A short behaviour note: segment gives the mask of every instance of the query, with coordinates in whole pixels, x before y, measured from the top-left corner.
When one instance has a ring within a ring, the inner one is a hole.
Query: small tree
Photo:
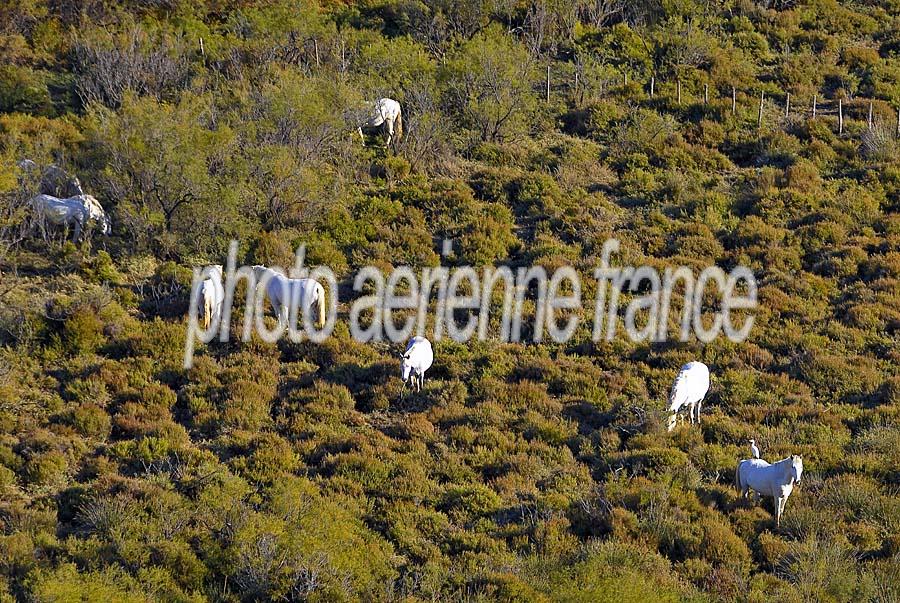
[[[492,26],[459,47],[449,58],[441,72],[441,79],[445,86],[447,104],[452,112],[456,114],[466,127],[474,129],[481,141],[499,141],[523,135],[527,126],[528,115],[535,108],[536,98],[531,86],[536,78],[536,69],[531,56],[526,49],[498,27]]]
[[[104,167],[98,178],[104,196],[117,206],[117,214],[125,229],[139,245],[147,245],[152,238],[167,235],[163,240],[197,250],[210,242],[205,236],[223,228],[234,218],[231,202],[236,195],[227,186],[226,174],[232,154],[234,137],[227,127],[210,123],[211,99],[202,96],[186,95],[175,105],[160,103],[150,98],[139,99],[127,94],[118,114],[94,106],[88,116],[90,141]]]

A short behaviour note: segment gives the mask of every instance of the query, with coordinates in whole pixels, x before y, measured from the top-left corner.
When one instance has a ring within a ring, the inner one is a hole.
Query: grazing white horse
[[[320,328],[326,323],[326,300],[324,287],[315,280],[310,278],[292,279],[276,271],[262,265],[255,265],[251,268],[259,284],[266,277],[265,294],[275,310],[280,322],[287,324],[292,301],[303,313],[308,313],[314,304],[317,308],[317,321],[316,326]]]
[[[793,455],[771,464],[761,459],[753,459],[743,460],[738,463],[735,474],[735,482],[743,497],[747,497],[751,489],[759,495],[772,496],[775,502],[776,518],[776,525],[780,527],[780,521],[788,498],[792,492],[794,485],[800,485],[803,469],[803,463],[801,455]]]
[[[225,295],[223,283],[223,265],[212,265],[208,273],[210,275],[202,283],[199,290],[198,308],[203,307],[203,329],[208,330],[211,324],[218,325],[221,317]]]
[[[92,221],[99,222],[102,234],[107,235],[111,232],[109,219],[99,202],[92,196],[84,194],[62,199],[46,194],[40,194],[31,199],[31,204],[36,212],[49,222],[58,225],[68,226],[74,223],[74,240],[79,239],[85,226]]]
[[[371,104],[372,113],[358,128],[358,132],[365,145],[365,139],[363,132],[363,128],[372,128],[383,127],[387,132],[385,146],[389,146],[392,142],[396,132],[396,137],[398,142],[402,136],[403,130],[401,108],[398,101],[388,98],[382,98]]]
[[[691,424],[699,423],[702,401],[709,389],[710,383],[710,373],[708,367],[701,362],[695,361],[686,364],[682,367],[674,382],[669,398],[669,405],[668,409],[672,414],[668,421],[668,431],[672,431],[675,427],[678,414],[685,408],[689,411]]]
[[[416,392],[421,391],[424,385],[425,372],[431,367],[434,358],[432,346],[429,340],[420,336],[415,336],[409,342],[405,351],[401,356],[401,377],[405,387],[412,379]]]

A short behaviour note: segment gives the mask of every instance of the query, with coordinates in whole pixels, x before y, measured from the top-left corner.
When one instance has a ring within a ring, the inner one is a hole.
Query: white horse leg
[[[358,133],[362,143],[364,147],[365,145],[365,139],[361,125],[359,128],[358,126]]]
[[[393,125],[394,123],[393,119],[386,119],[385,123],[387,131],[387,139],[385,144],[385,148],[391,145],[393,138],[394,129]]]
[[[780,521],[782,513],[783,507],[783,498],[775,496],[777,497],[774,497],[776,509],[776,527],[780,527]]]
[[[699,426],[700,422],[700,414],[702,403],[702,401],[698,401],[695,408],[696,408],[696,422]]]

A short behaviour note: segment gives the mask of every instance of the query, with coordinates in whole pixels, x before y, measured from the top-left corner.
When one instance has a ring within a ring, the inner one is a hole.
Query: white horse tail
[[[316,292],[318,312],[318,325],[320,328],[324,325],[326,320],[325,297],[325,292],[324,288],[320,283],[316,283]]]
[[[208,329],[211,323],[211,316],[213,309],[213,301],[212,296],[207,293],[208,292],[203,292],[204,300],[204,322],[203,326],[204,330]]]
[[[401,139],[403,134],[403,126],[402,113],[398,112],[395,123],[395,136],[398,143]]]
[[[735,484],[738,490],[743,494],[744,488],[741,482],[740,473],[740,468],[743,461],[739,461],[736,468],[735,473]]]

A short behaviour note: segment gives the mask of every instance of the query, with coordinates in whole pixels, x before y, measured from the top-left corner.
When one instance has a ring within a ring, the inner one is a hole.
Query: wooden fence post
[[[785,110],[785,117],[789,117],[790,103],[790,94],[789,91],[786,95]]]
[[[201,56],[205,56],[204,44],[203,39],[201,36],[199,39],[199,44],[200,48]]]
[[[817,108],[817,94],[814,94],[813,102],[812,107],[812,118],[814,119],[816,118]]]
[[[319,68],[320,66],[320,60],[318,43],[317,39],[314,39],[314,45],[315,57],[316,67]]]
[[[735,114],[736,112],[736,90],[735,86],[732,86],[732,113]]]
[[[680,78],[677,82],[677,104],[681,105],[681,100],[682,96],[681,91],[681,85]]]
[[[650,98],[654,97],[655,77],[651,75],[650,86]]]
[[[839,99],[838,109],[839,109],[838,115],[839,119],[839,134],[842,134],[843,128],[843,120],[842,103],[842,99]]]
[[[868,124],[868,129],[872,130],[873,124],[873,102],[874,101],[870,100],[869,105],[868,118],[867,122]]]
[[[708,91],[708,84],[704,84],[704,104],[708,104],[708,100],[709,96]]]
[[[761,92],[759,107],[758,114],[758,128],[761,128],[763,118],[764,96],[764,92]]]

